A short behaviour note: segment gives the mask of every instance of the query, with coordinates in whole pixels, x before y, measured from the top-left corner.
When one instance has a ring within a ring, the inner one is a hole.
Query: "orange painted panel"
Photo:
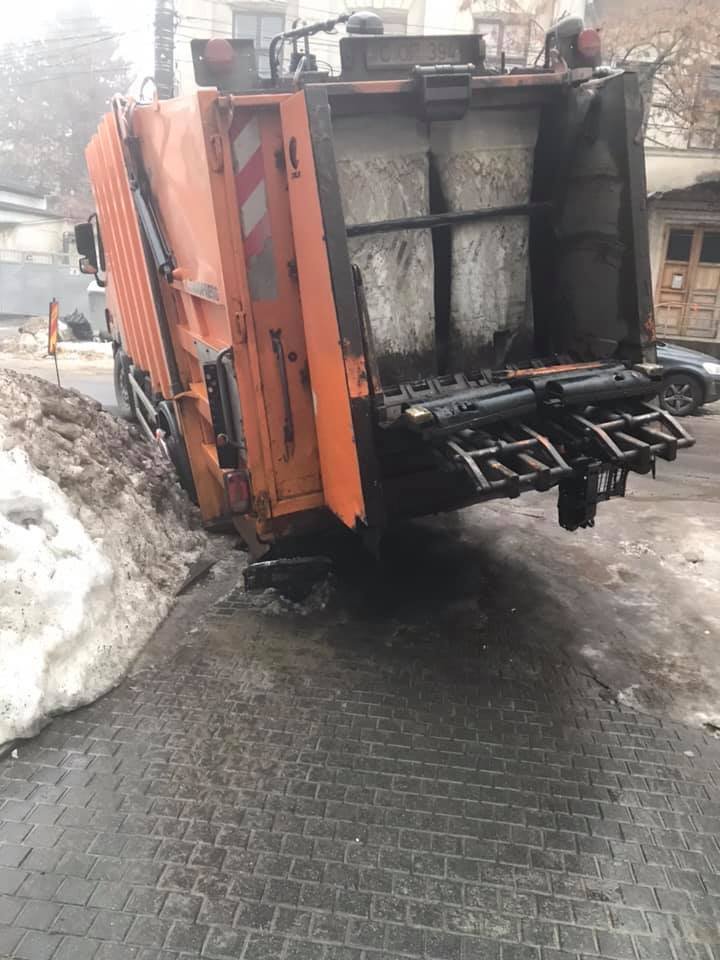
[[[283,136],[278,98],[244,99],[240,105],[207,90],[187,98],[134,105],[129,114],[130,132],[137,140],[155,212],[175,264],[172,283],[160,279],[160,292],[182,387],[176,401],[203,517],[211,521],[224,511],[224,495],[202,366],[204,359],[232,346],[245,438],[244,458],[262,527],[271,519],[322,506],[324,502],[302,307],[294,263],[296,259],[286,172],[282,166]],[[103,120],[87,154],[107,256],[112,299],[117,305],[124,347],[137,366],[149,371],[154,392],[169,399],[172,393],[146,260],[114,115]],[[361,516],[362,503],[351,506]]]
[[[169,377],[162,348],[154,303],[146,266],[140,233],[124,162],[119,134],[114,116],[110,114],[104,117],[86,152],[87,163],[94,191],[113,297],[120,311],[120,324],[124,346],[137,365],[150,372],[154,389],[169,396]]]
[[[216,351],[232,346],[246,442],[247,466],[254,496],[272,516],[293,512],[292,501],[322,505],[322,489],[298,285],[289,267],[294,255],[285,175],[276,162],[283,145],[277,105],[267,104],[259,111],[250,99],[233,111],[227,98],[221,102],[213,91],[201,91],[196,96],[135,107],[132,128],[139,141],[158,219],[175,262],[174,283],[161,285],[182,382],[205,388],[198,344]],[[184,434],[206,445],[213,442],[206,398],[197,399],[197,393],[180,401]],[[189,450],[196,482],[205,487],[208,458]],[[207,516],[215,506],[217,476],[208,480],[210,506],[202,512]]]
[[[207,451],[214,448],[214,435],[207,417],[208,408],[200,353],[204,346],[216,352],[232,346],[246,441],[247,467],[255,495],[274,501],[275,487],[270,463],[270,442],[261,401],[262,393],[249,314],[250,306],[234,192],[231,159],[224,119],[217,110],[217,93],[202,90],[197,95],[135,107],[132,128],[139,141],[143,162],[150,183],[155,211],[176,265],[173,285],[163,283],[163,296],[183,385],[195,384],[198,392],[180,399],[180,412],[203,516],[208,520],[216,515],[223,498],[217,471],[209,468]]]
[[[286,172],[276,160],[284,152],[279,109],[255,110],[252,105],[236,105],[229,133],[238,210],[242,227],[252,309],[252,319],[263,391],[262,395],[269,428],[271,459],[278,502],[322,491],[306,346],[298,284],[292,265],[296,258],[291,227]]]
[[[366,513],[352,422],[349,391],[330,274],[304,92],[299,92],[286,100],[280,107],[285,145],[290,207],[302,310],[305,321],[305,337],[314,404],[317,436],[325,502],[346,526],[354,528],[358,519],[364,522]],[[291,158],[288,146],[293,139],[296,144]]]

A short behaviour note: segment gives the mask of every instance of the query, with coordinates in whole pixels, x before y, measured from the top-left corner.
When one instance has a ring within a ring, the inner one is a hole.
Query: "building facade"
[[[13,251],[23,255],[26,259],[68,255],[74,247],[72,225],[61,216],[48,210],[47,198],[43,194],[22,184],[0,180],[0,251],[7,252]]]
[[[586,0],[477,0],[473,4],[456,0],[369,0],[360,5],[347,0],[227,0],[176,0],[175,9],[178,24],[176,38],[176,83],[179,93],[186,93],[194,87],[190,45],[190,39],[211,36],[249,38],[255,40],[261,72],[266,67],[269,44],[273,36],[294,24],[296,20],[309,22],[329,19],[359,8],[376,11],[382,18],[387,33],[418,34],[479,32],[485,35],[490,62],[497,62],[504,50],[508,64],[524,64],[534,59],[542,48],[545,31],[558,16],[565,13],[583,16]],[[323,67],[337,72],[339,68],[337,37],[320,34],[313,39],[313,47]]]
[[[41,193],[22,184],[0,180],[0,317],[15,317],[19,318],[47,313],[49,301],[54,297],[59,300],[62,314],[70,313],[75,309],[88,313],[87,280],[78,270],[72,223],[48,209],[47,198]]]
[[[634,50],[632,66],[639,72],[646,105],[645,143],[651,261],[656,321],[658,336],[720,356],[720,63],[720,50],[704,46],[704,37],[710,35],[691,4],[679,5],[667,20],[667,5],[659,5],[659,21],[645,23],[633,18],[633,7],[624,0],[595,0],[594,7],[598,22],[625,34],[623,45]],[[652,9],[652,0],[644,0],[645,9]],[[667,56],[668,66],[664,66],[661,56]]]
[[[647,152],[648,205],[651,260],[658,336],[720,357],[720,151],[649,147]]]

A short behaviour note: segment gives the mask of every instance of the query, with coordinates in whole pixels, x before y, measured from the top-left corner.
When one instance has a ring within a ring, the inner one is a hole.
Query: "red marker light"
[[[232,46],[226,39],[220,38],[212,38],[207,42],[204,52],[204,58],[209,68],[215,71],[222,72],[226,71],[232,68],[234,60],[234,51]]]
[[[231,513],[240,514],[248,512],[250,508],[251,493],[249,479],[247,472],[242,470],[224,472],[224,482],[227,501],[227,505]]]
[[[601,59],[602,51],[601,37],[598,31],[591,29],[585,29],[577,36],[577,49],[580,54],[588,60],[594,61],[599,64]]]

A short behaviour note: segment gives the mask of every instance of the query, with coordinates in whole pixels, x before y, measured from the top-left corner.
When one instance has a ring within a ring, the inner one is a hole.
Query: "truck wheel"
[[[129,359],[122,349],[118,348],[114,356],[114,389],[119,417],[133,422],[137,419],[134,399],[130,384]]]
[[[702,389],[697,380],[691,376],[681,373],[674,373],[666,376],[663,380],[660,396],[660,406],[671,414],[677,417],[687,416],[695,412],[702,402]]]
[[[180,484],[193,502],[197,505],[197,495],[187,450],[184,439],[178,425],[173,406],[165,400],[158,405],[158,424],[164,435],[162,439],[162,447],[175,468]]]

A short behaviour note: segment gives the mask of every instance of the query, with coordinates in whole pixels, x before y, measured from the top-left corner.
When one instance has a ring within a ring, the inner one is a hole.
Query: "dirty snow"
[[[85,341],[64,341],[57,344],[58,362],[61,375],[65,369],[74,369],[79,365],[96,369],[112,371],[113,365],[112,343],[107,342]],[[52,356],[47,354],[47,345],[41,347],[37,345],[24,347],[21,344],[22,334],[20,339],[8,338],[0,341],[0,366],[20,368],[30,362],[47,364],[54,376],[54,362]]]
[[[226,600],[231,597],[237,606],[255,611],[265,616],[285,616],[292,615],[306,617],[324,611],[328,606],[333,596],[334,588],[332,577],[327,577],[314,585],[306,597],[301,601],[295,601],[289,598],[276,588],[270,587],[263,590],[251,591],[240,590],[236,587],[222,599]]]
[[[72,391],[60,390],[43,380],[0,369],[0,607],[0,744],[35,733],[49,716],[93,700],[117,683],[172,605],[174,594],[189,566],[207,547],[207,539],[198,526],[197,514],[176,483],[171,468],[154,447],[142,441],[137,429],[101,411],[100,405]]]
[[[52,363],[52,358],[48,356],[48,318],[37,317],[23,322],[16,331],[0,337],[0,359],[5,360],[9,359],[46,358]],[[58,325],[59,336],[57,347],[58,355],[67,360],[81,359],[90,363],[112,367],[113,357],[112,342],[99,340],[75,340],[69,326],[60,319]]]
[[[111,342],[90,341],[62,341],[57,344],[59,356],[71,355],[80,356],[84,358],[103,360],[112,366],[113,358],[113,350]]]

